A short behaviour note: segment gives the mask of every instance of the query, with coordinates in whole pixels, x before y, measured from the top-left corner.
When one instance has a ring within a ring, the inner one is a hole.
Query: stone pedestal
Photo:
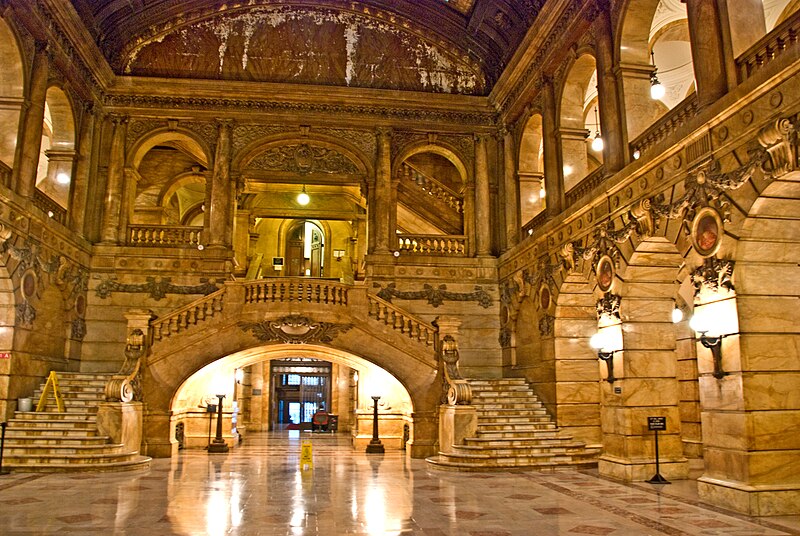
[[[141,402],[131,402],[127,403],[117,402],[104,402],[99,405],[97,416],[97,423],[98,429],[101,433],[110,437],[114,443],[123,444],[129,451],[139,451],[141,447],[143,426],[143,408]]]
[[[445,453],[453,452],[453,445],[462,445],[465,438],[476,436],[478,418],[475,406],[469,405],[442,405],[439,409],[439,451]]]

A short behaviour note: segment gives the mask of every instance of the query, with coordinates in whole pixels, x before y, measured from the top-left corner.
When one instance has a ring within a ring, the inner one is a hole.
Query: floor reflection
[[[625,485],[604,480],[591,473],[457,473],[430,471],[423,460],[407,460],[402,452],[369,455],[353,451],[347,436],[294,432],[250,435],[242,447],[225,454],[209,454],[202,450],[182,452],[175,460],[155,460],[150,471],[133,473],[31,475],[15,474],[0,477],[0,535],[70,534],[159,535],[353,535],[496,536],[576,534],[626,535],[653,534],[750,534],[779,535],[800,533],[800,517],[752,519],[704,507],[692,495],[693,482],[679,482],[659,490],[648,485]],[[313,467],[303,470],[300,465],[301,443],[309,439],[313,446]]]

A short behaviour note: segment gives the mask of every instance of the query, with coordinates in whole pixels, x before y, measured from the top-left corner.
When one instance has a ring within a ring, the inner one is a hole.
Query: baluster
[[[160,341],[162,338],[162,325],[159,321],[159,323],[153,324],[153,335],[155,340]]]

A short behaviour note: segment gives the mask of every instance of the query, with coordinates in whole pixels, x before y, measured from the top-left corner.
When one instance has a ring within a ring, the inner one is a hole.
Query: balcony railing
[[[251,304],[256,303],[293,302],[297,303],[301,302],[333,305],[348,306],[348,292],[351,287],[337,282],[331,281],[287,277],[251,281],[244,283],[245,297],[245,304]]]
[[[764,66],[785,53],[791,48],[798,48],[798,35],[800,31],[800,11],[796,11],[786,20],[776,27],[739,57],[736,61],[738,79],[740,83],[747,79]]]
[[[398,241],[398,249],[401,253],[423,255],[465,256],[467,253],[467,240],[465,236],[461,235],[415,235],[403,234],[397,235]]]
[[[151,225],[128,225],[128,245],[133,246],[162,247],[197,247],[200,243],[203,227],[175,226]]]
[[[547,214],[546,210],[543,210],[539,213],[522,227],[522,239],[526,238],[526,237],[531,235],[547,221]]]
[[[696,93],[693,93],[686,98],[660,118],[640,135],[630,143],[631,154],[636,158],[641,157],[656,144],[665,139],[697,114],[698,110],[698,103]]]
[[[40,209],[49,217],[55,221],[64,224],[66,220],[67,210],[60,205],[46,194],[37,188],[38,189],[34,189],[34,195],[32,201],[34,206]]]
[[[603,182],[606,179],[605,166],[600,166],[588,175],[566,193],[566,206],[568,207],[572,205],[585,195],[593,190]]]

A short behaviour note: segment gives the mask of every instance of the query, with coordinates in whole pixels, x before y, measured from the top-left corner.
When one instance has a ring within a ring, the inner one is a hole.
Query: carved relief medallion
[[[702,207],[697,213],[691,224],[691,240],[696,251],[703,257],[709,257],[714,255],[718,251],[723,235],[723,223],[720,214],[712,207]]]

